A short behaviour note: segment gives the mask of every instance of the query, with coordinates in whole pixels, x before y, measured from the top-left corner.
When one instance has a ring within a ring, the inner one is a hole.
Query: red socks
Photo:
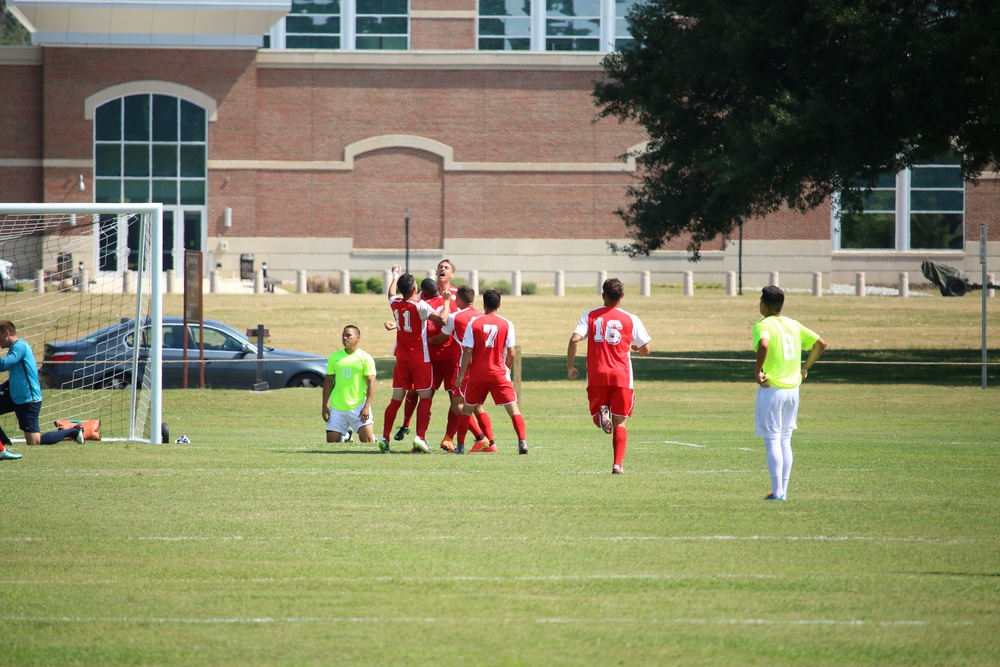
[[[614,465],[621,466],[626,451],[627,443],[627,428],[623,425],[618,425],[613,430],[613,436]]]

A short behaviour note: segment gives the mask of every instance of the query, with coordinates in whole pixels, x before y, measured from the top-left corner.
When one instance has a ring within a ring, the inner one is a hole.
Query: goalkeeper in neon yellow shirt
[[[785,295],[776,285],[763,288],[759,306],[762,317],[753,327],[754,349],[756,353],[756,380],[759,386],[756,399],[755,418],[755,433],[764,439],[767,464],[772,484],[772,492],[764,500],[786,500],[787,488],[793,460],[791,445],[792,431],[797,428],[796,420],[799,404],[799,386],[810,369],[826,348],[826,343],[819,335],[793,319],[781,315]],[[802,350],[809,350],[806,360],[802,361]]]
[[[374,443],[374,426],[372,408],[376,379],[375,361],[369,354],[358,347],[361,336],[359,328],[350,324],[342,330],[342,341],[344,348],[330,355],[323,389],[322,416],[326,424],[327,443],[340,443],[344,435],[357,432],[361,442]]]

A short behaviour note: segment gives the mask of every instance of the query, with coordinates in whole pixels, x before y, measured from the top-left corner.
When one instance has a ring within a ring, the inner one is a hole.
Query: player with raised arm
[[[384,452],[389,452],[389,438],[394,420],[407,390],[415,390],[418,394],[416,436],[413,441],[413,451],[429,452],[425,438],[431,415],[432,377],[427,341],[427,320],[431,319],[441,325],[450,314],[450,294],[445,298],[442,313],[438,315],[430,305],[417,299],[417,287],[414,277],[408,273],[400,275],[401,265],[392,265],[392,278],[387,293],[394,320],[385,322],[385,330],[396,331],[394,353],[396,360],[393,376],[392,398],[384,413],[383,436],[379,442],[380,449]]]
[[[439,333],[431,337],[432,351],[434,343],[441,343],[449,337],[452,343],[448,346],[452,349],[453,371],[452,381],[457,383],[457,375],[461,359],[463,337],[469,321],[483,313],[474,307],[475,291],[470,286],[464,285],[457,288],[455,299],[455,310],[449,318],[448,323],[441,328]],[[451,410],[447,424],[446,434],[441,444],[441,448],[459,454],[464,454],[464,444],[455,445],[454,441],[458,426],[458,420],[464,406],[464,388],[457,385],[451,393]],[[494,445],[491,421],[481,403],[475,410],[469,421],[469,431],[477,438],[470,451],[477,452]]]
[[[330,355],[323,390],[321,415],[326,423],[327,443],[348,442],[351,431],[357,431],[360,442],[369,443],[374,442],[374,427],[372,405],[376,381],[376,372],[374,360],[371,355],[359,348],[361,334],[359,328],[353,325],[344,326],[341,339],[344,348]]]
[[[776,285],[763,288],[758,311],[764,317],[753,325],[753,338],[756,355],[755,379],[758,384],[755,409],[755,434],[764,439],[767,465],[773,489],[764,500],[786,500],[788,483],[793,460],[791,445],[792,431],[797,428],[797,413],[799,405],[799,387],[813,365],[825,351],[827,344],[820,336],[795,320],[781,315],[785,294]],[[810,350],[806,360],[802,361],[802,350]]]
[[[428,343],[432,367],[433,381],[432,389],[435,391],[443,385],[451,393],[448,385],[453,383],[457,370],[461,354],[460,345],[450,345],[445,338],[443,344],[439,335],[440,327],[432,320],[428,320]],[[450,292],[454,298],[457,289],[450,284],[455,272],[455,264],[449,259],[443,259],[437,265],[435,279],[426,278],[421,283],[421,300],[427,301],[438,311],[443,305],[443,292]],[[418,398],[415,391],[406,394],[403,406],[403,422],[394,436],[394,440],[401,441],[410,430],[410,426],[416,407]],[[441,448],[451,451],[444,439]],[[453,419],[449,412],[449,429]],[[434,289],[427,289],[428,284],[435,285]]]
[[[483,403],[487,396],[492,396],[496,405],[504,407],[511,419],[518,441],[518,454],[528,454],[524,419],[520,412],[510,375],[510,367],[513,362],[515,341],[515,333],[513,323],[497,314],[502,299],[499,291],[491,289],[483,293],[484,314],[470,320],[463,337],[463,354],[457,380],[464,389],[465,404],[458,422],[457,441],[464,452],[464,440],[469,428],[470,418],[477,407]],[[488,452],[496,451],[496,445],[491,445],[480,451]]]
[[[622,462],[627,448],[627,431],[626,422],[633,412],[634,398],[631,350],[648,356],[650,337],[640,319],[618,307],[624,296],[624,286],[618,278],[608,278],[602,286],[603,306],[584,313],[571,336],[567,350],[567,369],[569,379],[577,379],[580,374],[574,363],[579,342],[587,339],[587,390],[591,413],[594,423],[612,436],[613,460],[612,474],[623,474]]]

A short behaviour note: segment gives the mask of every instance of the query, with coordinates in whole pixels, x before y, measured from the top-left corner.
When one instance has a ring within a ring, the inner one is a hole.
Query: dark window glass
[[[332,34],[339,35],[340,29],[340,16],[290,16],[286,17],[286,31],[289,35],[293,34],[307,34],[311,33]]]
[[[910,244],[912,249],[941,249],[962,250],[964,238],[963,216],[959,214],[937,214],[911,214],[910,219]]]
[[[205,201],[205,182],[200,181],[181,181],[180,185],[181,189],[181,204],[200,205],[204,205]]]
[[[161,95],[153,95],[153,141],[163,141],[176,142],[178,135],[178,99]]]
[[[121,180],[117,179],[102,179],[98,178],[95,182],[95,202],[100,203],[121,203]]]
[[[178,147],[175,145],[153,145],[152,149],[153,161],[152,175],[155,177],[176,177],[178,174]]]
[[[126,144],[124,147],[124,175],[134,177],[150,176],[150,146],[147,144]]]
[[[962,212],[964,203],[964,193],[960,191],[936,190],[929,190],[925,191],[911,191],[911,211],[937,211]]]
[[[405,35],[407,31],[408,21],[407,17],[358,17],[357,22],[357,35]]]
[[[124,194],[123,203],[146,203],[150,201],[150,184],[148,180],[145,179],[141,180],[124,180]]]
[[[98,176],[121,176],[121,144],[97,144],[95,147],[95,174]]]
[[[152,183],[153,185],[153,201],[171,205],[177,204],[178,200],[178,182],[173,179],[154,179]]]
[[[848,249],[895,249],[895,214],[850,214],[841,216],[840,224],[841,228],[841,248]]]
[[[180,103],[181,111],[181,141],[187,141],[206,142],[206,113],[204,109],[182,99]]]
[[[914,188],[962,188],[964,184],[959,167],[914,167],[911,171],[911,186]]]
[[[121,108],[122,110],[121,98],[119,98],[108,102],[98,107],[95,113],[95,137],[97,141],[121,141]]]
[[[360,50],[407,50],[407,37],[393,37],[363,36],[359,34],[356,40],[356,48]]]
[[[399,15],[408,15],[408,4],[407,0],[357,0],[356,5],[356,13],[359,15],[379,14],[384,15],[392,14]]]
[[[124,141],[149,141],[150,114],[150,95],[133,95],[124,98]]]
[[[286,48],[291,49],[340,49],[340,38],[331,36],[319,35],[300,36],[294,35],[288,35],[286,38]]]
[[[205,149],[205,145],[181,145],[181,177],[204,177],[206,168]]]

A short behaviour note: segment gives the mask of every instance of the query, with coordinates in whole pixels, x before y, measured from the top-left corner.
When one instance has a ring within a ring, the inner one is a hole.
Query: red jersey
[[[455,343],[450,336],[443,343],[437,344],[429,343],[429,352],[431,361],[440,361],[444,360],[453,361],[458,361],[461,357],[461,347],[459,343]],[[439,333],[443,331],[443,327],[428,319],[427,324],[427,336],[429,340]],[[444,306],[444,298],[440,295],[426,301],[436,313]],[[452,308],[454,308],[454,299],[452,299]],[[455,288],[452,288],[452,293],[454,294]]]
[[[573,332],[587,340],[587,377],[589,386],[611,386],[633,388],[633,376],[630,353],[632,345],[640,347],[648,343],[651,339],[639,318],[614,306],[605,306],[584,313]]]
[[[425,362],[430,361],[427,340],[427,318],[434,310],[425,302],[414,302],[395,295],[390,301],[390,307],[397,327],[394,354],[398,360]]]
[[[448,321],[441,330],[445,333],[451,335],[456,347],[459,351],[459,360],[461,356],[462,343],[469,321],[474,318],[484,314],[473,306],[467,308],[451,314]]]
[[[466,327],[462,344],[464,348],[472,348],[472,354],[467,371],[468,382],[488,382],[505,379],[510,380],[509,370],[506,364],[506,350],[515,346],[514,326],[510,321],[494,313],[489,313],[472,318]]]

